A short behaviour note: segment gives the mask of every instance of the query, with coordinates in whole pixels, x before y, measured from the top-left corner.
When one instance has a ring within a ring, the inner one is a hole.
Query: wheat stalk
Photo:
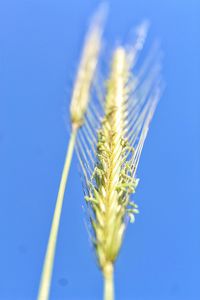
[[[94,245],[99,265],[104,277],[104,300],[114,300],[113,274],[114,264],[122,244],[127,216],[134,222],[134,216],[138,211],[137,205],[130,199],[130,195],[134,193],[138,183],[138,179],[135,176],[139,160],[150,122],[160,95],[159,68],[154,66],[147,72],[147,76],[142,75],[144,71],[143,67],[137,76],[132,77],[131,70],[135,64],[138,53],[142,48],[147,29],[146,22],[139,27],[135,45],[128,51],[123,47],[118,47],[115,51],[113,55],[110,75],[107,84],[104,106],[104,113],[103,118],[99,117],[99,124],[95,127],[94,119],[95,106],[93,110],[88,110],[86,123],[83,128],[83,134],[78,136],[78,154],[79,158],[85,178],[85,199],[88,205],[89,218],[92,228],[92,241]],[[96,149],[94,145],[96,139]]]
[[[66,156],[62,174],[58,192],[53,218],[49,236],[43,268],[38,295],[38,300],[47,300],[49,296],[52,275],[57,239],[58,233],[62,209],[67,180],[72,158],[78,129],[84,124],[84,116],[87,109],[90,97],[90,92],[99,56],[101,46],[103,18],[105,14],[105,10],[101,7],[100,9],[93,19],[88,33],[86,37],[85,44],[82,55],[72,95],[70,111],[71,119],[71,128],[72,128]]]

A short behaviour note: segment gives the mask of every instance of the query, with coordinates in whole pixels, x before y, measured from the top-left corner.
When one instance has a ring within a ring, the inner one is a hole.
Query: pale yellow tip
[[[84,121],[84,115],[87,109],[88,104],[90,97],[90,91],[93,80],[95,73],[101,47],[102,39],[103,17],[105,13],[102,7],[98,14],[96,14],[91,25],[88,33],[85,40],[85,43],[80,63],[72,95],[71,106],[70,108],[72,125],[77,125],[76,126],[80,127]]]

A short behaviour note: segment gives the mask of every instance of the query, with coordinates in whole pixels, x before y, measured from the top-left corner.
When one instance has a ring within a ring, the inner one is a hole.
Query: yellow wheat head
[[[102,38],[103,24],[105,16],[105,7],[101,7],[93,18],[89,31],[85,39],[84,48],[82,54],[80,63],[73,89],[70,109],[72,126],[79,127],[83,124],[84,120],[84,116],[90,99],[90,93],[91,87],[97,66],[102,43]]]
[[[136,176],[136,171],[143,146],[146,137],[150,122],[160,95],[160,90],[159,63],[155,62],[155,54],[151,53],[137,73],[134,70],[139,51],[142,49],[147,30],[147,24],[143,23],[137,30],[137,35],[134,47],[127,48],[122,46],[116,48],[113,54],[110,70],[110,74],[106,84],[106,90],[100,105],[91,102],[91,104],[86,115],[86,123],[83,127],[78,137],[78,154],[85,180],[85,199],[87,204],[92,233],[91,237],[95,248],[100,268],[105,273],[107,269],[111,267],[115,261],[121,246],[128,217],[132,223],[138,211],[138,207],[130,197],[134,193],[138,183]]]

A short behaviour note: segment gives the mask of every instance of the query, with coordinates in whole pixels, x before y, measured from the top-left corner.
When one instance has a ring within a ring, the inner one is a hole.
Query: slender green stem
[[[48,300],[49,296],[51,281],[54,261],[56,245],[61,215],[65,191],[68,175],[73,154],[77,133],[77,129],[76,127],[72,130],[71,134],[65,161],[61,179],[58,193],[54,212],[53,219],[50,231],[49,237],[43,268],[40,284],[38,296],[37,300]]]
[[[112,263],[108,263],[105,267],[103,271],[104,279],[104,300],[114,300],[114,288],[113,271],[113,267]]]

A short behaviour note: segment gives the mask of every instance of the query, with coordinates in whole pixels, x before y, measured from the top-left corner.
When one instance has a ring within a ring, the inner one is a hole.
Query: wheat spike
[[[70,108],[72,129],[69,142],[59,188],[50,232],[43,268],[38,295],[38,300],[48,300],[49,296],[52,274],[59,227],[63,203],[67,180],[72,158],[78,130],[82,126],[90,98],[91,86],[92,86],[101,46],[102,38],[103,18],[105,14],[105,10],[102,6],[93,19],[88,34],[87,34],[83,51],[72,95],[71,106]]]
[[[92,241],[96,251],[97,258],[105,279],[104,300],[114,300],[113,275],[113,268],[123,240],[127,216],[132,223],[138,211],[137,205],[131,200],[130,196],[134,193],[138,183],[136,176],[136,171],[145,139],[147,135],[148,129],[160,95],[160,82],[159,75],[160,69],[159,64],[151,61],[146,65],[146,72],[140,71],[138,76],[132,74],[132,70],[135,65],[137,56],[142,47],[144,41],[137,43],[141,37],[145,37],[147,28],[143,23],[138,31],[138,36],[134,47],[128,51],[127,49],[121,46],[116,49],[113,55],[110,75],[107,84],[104,107],[104,113],[96,127],[86,122],[88,127],[93,127],[94,131],[94,141],[96,137],[96,143],[94,143],[86,133],[82,138],[78,137],[78,154],[85,178],[86,188],[86,193],[85,200],[88,205],[89,217],[92,226],[93,236]],[[92,152],[92,164],[89,152],[92,144],[97,150]]]
[[[95,16],[91,25],[87,36],[86,37],[85,44],[76,79],[73,90],[71,104],[70,109],[72,126],[79,127],[83,124],[84,120],[84,116],[87,109],[88,103],[90,98],[90,94],[91,82],[93,82],[96,68],[98,61],[99,54],[101,47],[102,28],[103,20],[105,16],[105,7],[103,6],[98,12]]]

